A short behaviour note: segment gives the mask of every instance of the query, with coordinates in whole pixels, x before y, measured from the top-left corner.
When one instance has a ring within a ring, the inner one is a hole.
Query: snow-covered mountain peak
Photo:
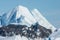
[[[22,10],[25,9],[27,9],[27,8],[21,5],[20,5],[15,8],[18,12],[20,9]]]
[[[17,12],[16,15],[16,19],[19,19],[21,16],[24,17],[24,21],[25,21],[30,25],[36,23],[36,21],[32,15],[30,11],[27,7],[21,6],[17,6],[19,7],[16,7]],[[33,20],[32,21],[32,19],[33,19]]]
[[[4,23],[4,25],[12,23],[18,23],[24,25],[30,26],[36,23],[37,22],[42,26],[48,29],[52,29],[53,31],[56,29],[54,26],[49,23],[46,19],[37,9],[33,9],[31,12],[27,7],[19,5],[20,6],[18,6],[8,13],[7,14],[7,15],[3,17],[4,19],[3,20],[2,26]],[[4,17],[5,17],[6,18],[4,18]],[[54,30],[53,30],[53,29],[54,29]]]

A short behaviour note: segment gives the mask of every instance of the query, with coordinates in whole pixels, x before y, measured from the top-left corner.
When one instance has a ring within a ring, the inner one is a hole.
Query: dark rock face
[[[11,25],[1,27],[0,29],[0,33],[3,34],[3,31],[5,35],[8,36],[13,36],[14,34],[17,35],[22,33],[22,29],[26,27],[25,25],[15,25],[9,24]],[[3,36],[3,35],[2,34],[2,36]]]
[[[52,32],[52,30],[50,29],[46,29],[46,28],[42,26],[37,23],[34,25],[32,25],[32,28],[35,30],[33,31],[37,33],[36,34],[38,33],[40,34],[35,36],[43,38],[49,37],[49,36]],[[37,32],[38,28],[40,30]],[[39,33],[39,32],[40,32],[41,33]]]
[[[0,35],[2,36],[6,36],[5,33],[5,31],[0,28]]]
[[[21,36],[25,36],[31,38],[35,38],[39,37],[44,38],[49,36],[52,32],[50,29],[47,29],[37,23],[35,25],[31,25],[31,27],[27,27],[26,25],[18,25],[10,24],[6,26],[1,27],[0,30],[0,36],[12,36],[20,34]],[[39,34],[38,35],[38,33],[39,33]]]

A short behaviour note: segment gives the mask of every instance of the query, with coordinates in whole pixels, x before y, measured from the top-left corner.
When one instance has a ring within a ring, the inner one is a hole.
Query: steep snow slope
[[[48,29],[50,29],[54,32],[56,29],[53,25],[48,22],[45,17],[43,17],[41,13],[36,9],[32,10],[32,13],[34,17],[38,22],[39,24]]]
[[[5,26],[12,22],[13,24],[13,22],[16,23],[16,19],[15,18],[16,14],[16,10],[14,9],[12,10],[7,13],[3,14],[1,18],[2,18],[2,23],[0,24]]]

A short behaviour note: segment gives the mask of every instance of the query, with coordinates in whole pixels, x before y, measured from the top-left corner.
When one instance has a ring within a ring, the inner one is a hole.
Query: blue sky
[[[56,27],[59,28],[60,26],[60,17],[59,19],[60,15],[60,0],[0,0],[0,13],[4,12],[8,12],[14,8],[19,5],[22,5],[28,7],[30,9],[32,9],[37,8],[43,15],[44,16],[45,16],[48,21]]]

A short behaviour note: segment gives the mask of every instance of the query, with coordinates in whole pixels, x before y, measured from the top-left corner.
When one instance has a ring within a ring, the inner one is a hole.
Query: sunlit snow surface
[[[19,35],[14,35],[16,36],[8,37],[4,37],[0,36],[0,40],[28,40],[28,38],[23,36],[22,37]]]
[[[16,36],[8,37],[1,37],[0,35],[0,40],[45,40],[40,38],[34,39],[29,38],[22,36],[22,37],[19,35],[14,35]]]
[[[22,36],[22,37],[19,35],[14,35],[16,36],[8,37],[4,37],[0,36],[0,40],[32,40],[34,39],[29,39],[26,37]]]

